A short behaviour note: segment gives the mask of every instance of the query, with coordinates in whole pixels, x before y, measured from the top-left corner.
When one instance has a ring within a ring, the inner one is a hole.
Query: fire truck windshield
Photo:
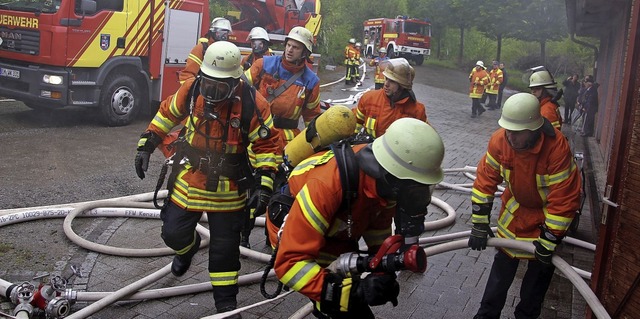
[[[24,0],[20,1],[6,0],[0,0],[0,9],[16,11],[32,12],[41,13],[56,13],[60,7],[61,0]]]
[[[429,36],[430,34],[430,26],[426,24],[423,24],[411,22],[405,22],[403,26],[403,32],[406,33],[418,35]]]

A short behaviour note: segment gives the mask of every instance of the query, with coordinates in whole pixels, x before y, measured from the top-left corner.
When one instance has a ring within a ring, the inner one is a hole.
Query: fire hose
[[[79,238],[70,227],[71,221],[76,217],[96,217],[100,216],[117,217],[132,217],[159,218],[150,213],[154,210],[144,210],[151,204],[136,202],[130,202],[125,204],[120,200],[114,201],[104,200],[106,201],[88,202],[92,204],[81,203],[51,208],[40,208],[36,211],[26,209],[22,209],[0,212],[1,219],[0,226],[31,220],[43,218],[57,218],[72,215],[68,219],[69,226],[66,226],[67,218],[65,218],[65,231],[74,241]],[[125,287],[117,291],[117,297],[115,292],[77,292],[67,289],[63,295],[59,295],[54,298],[67,299],[72,302],[79,301],[93,301],[98,300],[92,308],[87,307],[83,315],[90,311],[94,313],[113,302],[124,299],[131,300],[136,300],[168,297],[188,293],[204,292],[211,289],[210,282],[205,282],[200,284],[151,290],[139,291],[144,286],[143,282],[149,281],[149,276],[137,282],[139,286]],[[418,262],[413,263],[408,267],[404,261],[407,256],[396,253],[391,254],[394,250],[390,248],[376,260],[377,265],[383,265],[394,269],[419,270]],[[590,291],[583,281],[581,285],[567,275],[587,301],[598,318],[608,318],[604,309],[595,296]],[[80,238],[81,246],[90,249],[98,249],[106,254],[123,255],[122,251],[138,254],[137,250],[130,251],[126,249],[118,248],[95,244]],[[131,216],[124,213],[124,208],[120,210],[111,208],[107,209],[90,209],[112,203],[117,202],[114,207],[141,207],[141,213],[136,216]],[[455,222],[455,211],[444,202],[434,197],[433,204],[442,208],[448,213],[447,222]],[[270,256],[241,247],[242,254],[266,262]],[[257,273],[241,276],[238,284],[245,284],[258,282],[261,274]],[[7,291],[15,290],[16,285],[0,279],[0,293],[9,298]],[[419,252],[426,252],[425,256],[434,254],[433,250],[441,246],[450,246],[452,242],[441,244],[425,249],[413,250],[412,254],[418,256]],[[14,312],[19,317],[30,311],[25,302],[21,302]],[[564,273],[573,271],[570,266],[565,263],[558,257],[554,256],[554,265],[558,258],[561,265],[555,265]],[[419,243],[435,242],[445,240],[442,236],[420,238]],[[151,193],[127,197],[139,200],[150,200]],[[439,220],[435,222],[425,222],[425,230],[438,229],[431,224],[443,221]],[[165,267],[150,275],[162,277],[167,272]],[[364,264],[369,265],[372,259],[360,259],[360,268]],[[451,249],[467,248],[466,239],[454,243],[462,243],[460,247]],[[56,310],[64,312],[71,307],[67,304],[61,306]],[[468,236],[468,231],[460,232],[459,236]],[[161,250],[154,250],[155,254],[167,254]],[[355,263],[357,270],[358,260],[363,256],[357,256]],[[492,244],[499,239],[491,239],[488,244]],[[264,220],[259,219],[258,224],[264,225]],[[587,287],[588,292],[583,292],[583,286]],[[208,236],[203,230],[199,229],[198,231]],[[564,242],[568,242],[572,239],[567,237]],[[71,214],[71,207],[75,207]],[[77,312],[74,317],[79,318]],[[272,271],[270,276],[274,276]],[[579,281],[579,276],[575,274]]]

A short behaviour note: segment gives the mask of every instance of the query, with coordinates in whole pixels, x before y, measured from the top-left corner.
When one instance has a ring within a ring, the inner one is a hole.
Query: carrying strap
[[[266,97],[268,102],[271,102],[280,95],[288,88],[304,73],[305,69],[306,68],[302,68],[302,69],[289,78],[285,83],[274,90]]]
[[[358,197],[359,181],[359,168],[352,148],[350,144],[343,140],[332,144],[330,146],[334,153],[334,156],[337,162],[343,193],[341,205],[340,204],[341,209],[348,209],[347,227],[348,237],[351,238],[352,215],[351,204]]]

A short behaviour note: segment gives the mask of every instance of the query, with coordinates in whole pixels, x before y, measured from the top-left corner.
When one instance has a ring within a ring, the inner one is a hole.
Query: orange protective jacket
[[[320,301],[326,271],[323,267],[327,266],[341,254],[346,252],[357,251],[359,238],[364,238],[370,252],[375,252],[386,238],[391,235],[391,224],[395,211],[395,202],[388,202],[377,194],[375,180],[360,170],[358,196],[351,204],[352,223],[350,239],[347,230],[347,210],[340,208],[342,202],[343,192],[337,164],[332,151],[317,154],[300,163],[292,172],[289,182],[290,190],[295,199],[284,224],[274,267],[277,276],[283,283],[313,300]],[[365,145],[358,145],[353,148],[357,154]]]
[[[561,129],[562,122],[562,118],[557,104],[556,104],[551,101],[552,98],[547,96],[540,101],[540,109],[541,115],[549,121],[556,129]]]
[[[369,65],[371,66],[375,66],[375,70],[374,83],[384,83],[385,81],[385,77],[383,74],[385,61],[389,61],[389,57],[385,56],[386,57],[377,57],[371,60],[370,59]]]
[[[471,72],[469,76],[470,84],[470,92],[469,96],[473,99],[474,98],[481,98],[484,92],[485,87],[490,81],[488,73],[481,67],[479,71],[475,66]]]
[[[495,193],[502,182],[506,183],[505,190],[501,197],[502,205],[497,221],[498,227],[498,237],[531,242],[540,236],[539,226],[544,224],[557,236],[564,236],[580,205],[581,177],[566,138],[556,128],[554,137],[542,133],[534,146],[530,150],[516,152],[510,145],[507,139],[505,130],[501,127],[490,138],[487,151],[480,161],[477,168],[477,177],[473,185],[471,198],[473,203],[493,203]],[[532,254],[505,248],[500,248],[510,256],[520,258],[533,258]]]
[[[252,149],[256,154],[256,164],[259,169],[276,170],[276,154],[282,154],[281,137],[279,131],[273,127],[273,121],[266,100],[256,93],[256,106],[267,126],[271,129],[271,137],[264,139],[258,138],[259,121],[254,114],[249,127],[248,141],[244,141],[240,129],[226,124],[227,119],[241,119],[242,107],[241,99],[243,82],[236,88],[235,96],[217,104],[215,109],[220,114],[219,119],[223,122],[205,120],[203,115],[204,101],[201,95],[196,98],[192,119],[190,115],[190,88],[195,79],[191,78],[186,80],[176,93],[163,101],[147,129],[164,139],[173,128],[185,122],[185,132],[184,136],[191,147],[204,153],[208,150],[213,154],[237,154],[246,153],[249,143],[253,143]],[[189,211],[226,212],[232,212],[245,208],[246,194],[238,194],[236,181],[221,175],[219,179],[218,188],[214,191],[206,191],[206,176],[201,170],[192,169],[192,165],[188,163],[182,166],[175,183],[170,200],[180,207]],[[227,129],[227,141],[223,145],[222,140],[225,125]],[[198,132],[204,133],[211,137],[207,147],[207,138]]]
[[[499,87],[500,85],[503,81],[503,71],[498,68],[494,69],[493,69],[489,72],[489,76],[490,80],[485,89],[487,94],[492,94],[497,95],[498,93]]]
[[[356,117],[356,132],[358,132],[364,127],[366,133],[376,138],[385,133],[387,128],[397,119],[408,117],[419,119],[428,123],[425,105],[416,101],[413,94],[393,103],[386,94],[384,90],[373,90],[363,94],[358,103],[357,107],[353,109]]]
[[[317,75],[309,68],[305,64],[299,65],[295,65],[288,62],[281,56],[267,56],[256,61],[245,73],[247,79],[249,84],[255,86],[260,93],[265,97],[269,97],[269,91],[273,91],[285,83],[296,73],[304,69],[304,73],[290,86],[281,94],[271,101],[270,108],[272,115],[276,118],[280,118],[297,123],[302,115],[305,126],[315,117],[321,113],[319,102],[320,83]],[[286,143],[290,142],[300,132],[300,128],[288,128],[278,127],[276,119],[276,126],[282,131],[283,137]]]
[[[241,64],[243,67],[245,71],[258,60],[263,58],[265,56],[272,56],[271,48],[267,50],[267,51],[262,54],[250,53],[249,55],[245,55],[242,59]]]
[[[197,44],[192,48],[188,57],[186,60],[186,64],[184,69],[180,71],[179,75],[179,79],[180,83],[184,83],[185,79],[193,78],[197,76],[200,70],[200,67],[202,63],[206,49],[208,46],[215,42],[215,40],[206,38],[200,38]]]
[[[350,44],[345,47],[344,55],[345,57],[345,65],[355,65],[357,64],[356,60],[359,60],[360,56],[360,54],[358,50],[355,46],[355,45]]]

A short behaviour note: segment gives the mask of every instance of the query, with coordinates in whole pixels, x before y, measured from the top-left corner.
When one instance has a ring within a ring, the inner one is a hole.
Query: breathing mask
[[[219,118],[214,109],[214,104],[230,98],[233,94],[239,82],[237,79],[230,78],[226,79],[217,79],[201,76],[200,85],[200,94],[205,101],[204,110],[204,114],[205,118],[210,120]]]

